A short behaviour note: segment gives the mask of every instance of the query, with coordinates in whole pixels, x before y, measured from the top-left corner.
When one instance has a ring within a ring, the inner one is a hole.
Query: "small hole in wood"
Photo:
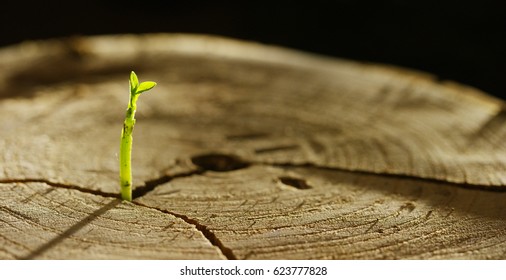
[[[307,183],[305,180],[297,178],[285,176],[284,176],[277,178],[281,181],[280,182],[286,185],[294,187],[298,189],[304,190],[305,189],[309,189],[313,188],[309,185]]]
[[[225,172],[245,168],[249,166],[249,164],[234,156],[222,154],[209,154],[205,155],[201,155],[197,156],[191,158],[192,163],[205,170],[215,171],[220,172]]]

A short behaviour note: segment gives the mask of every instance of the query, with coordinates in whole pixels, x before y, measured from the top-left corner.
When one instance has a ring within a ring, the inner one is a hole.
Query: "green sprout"
[[[132,201],[132,182],[131,159],[132,143],[133,139],[132,135],[135,122],[136,103],[140,94],[149,90],[156,86],[156,82],[149,81],[139,83],[136,73],[132,71],[130,74],[130,78],[129,82],[130,86],[130,96],[123,127],[121,135],[120,150],[119,160],[120,164],[120,188],[121,198],[128,201]]]

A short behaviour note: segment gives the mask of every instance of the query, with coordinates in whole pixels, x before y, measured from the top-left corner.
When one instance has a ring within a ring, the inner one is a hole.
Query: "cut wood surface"
[[[469,87],[436,79],[430,75],[398,68],[323,57],[271,46],[207,36],[158,34],[138,36],[79,37],[41,42],[28,42],[0,50],[0,258],[97,259],[376,259],[505,259],[506,255],[506,108],[504,102]],[[134,69],[142,80],[155,80],[159,86],[139,98],[133,150],[134,202],[119,202],[118,157],[119,139],[128,97],[128,74]]]

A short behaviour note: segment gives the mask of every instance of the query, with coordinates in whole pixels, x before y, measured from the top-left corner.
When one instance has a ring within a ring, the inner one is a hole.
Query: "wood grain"
[[[139,200],[141,204],[193,218],[213,232],[239,259],[484,259],[505,257],[506,225],[505,193],[486,192],[461,188],[454,185],[411,179],[362,174],[314,168],[296,168],[261,166],[253,166],[248,168],[224,173],[212,172],[179,179],[160,186]],[[294,181],[303,181],[306,188],[298,188]],[[290,185],[284,183],[280,178],[291,178]]]
[[[445,258],[499,259],[506,258],[504,194],[506,190],[506,118],[504,102],[472,88],[406,69],[328,58],[265,45],[209,36],[154,34],[139,36],[80,37],[42,42],[28,42],[0,50],[0,188],[8,190],[1,201],[0,258],[191,258],[265,259],[274,258],[348,259]],[[141,80],[156,80],[159,86],[139,99],[133,151],[134,184],[136,188],[134,204],[117,203],[115,197],[119,190],[117,152],[122,121],[128,98],[128,72],[135,69]],[[89,235],[81,229],[68,231],[78,220],[91,219],[84,227],[96,227]],[[127,220],[145,216],[147,222],[129,227]],[[109,219],[118,220],[109,232],[100,225]],[[152,229],[152,240],[141,240],[147,229]],[[161,225],[173,220],[175,228],[160,229]],[[20,224],[25,234],[17,234],[12,224]],[[30,223],[35,217],[48,223]],[[62,236],[57,244],[50,243]]]
[[[0,198],[2,202],[0,207],[0,259],[190,259],[194,258],[225,259],[218,248],[214,246],[193,226],[176,217],[145,207],[141,207],[112,198],[80,192],[75,190],[52,187],[42,183],[15,183],[0,185]]]

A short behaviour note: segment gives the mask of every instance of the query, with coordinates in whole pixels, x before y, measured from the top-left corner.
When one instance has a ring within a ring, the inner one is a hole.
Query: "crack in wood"
[[[177,178],[181,178],[205,173],[208,169],[201,166],[196,166],[199,168],[188,171],[172,175],[164,175],[154,179],[146,181],[143,185],[136,187],[134,191],[134,199],[133,204],[152,209],[174,216],[193,226],[214,246],[219,250],[224,257],[230,260],[236,260],[238,256],[219,239],[213,231],[196,219],[186,215],[146,205],[138,201],[137,199],[144,196],[159,186]],[[355,173],[374,176],[384,176],[402,179],[411,179],[434,182],[440,182],[461,187],[485,190],[500,191],[504,191],[504,189],[486,186],[466,184],[449,182],[442,180],[405,175],[382,173],[377,173],[359,170],[348,170],[336,167],[320,166],[309,163],[270,163],[250,161],[240,159],[242,169],[256,165],[283,168],[311,168],[334,171]],[[33,259],[41,255],[72,235],[97,218],[120,203],[120,199],[115,199],[89,215],[57,236],[22,258],[23,259]],[[0,184],[19,183],[43,183],[53,187],[75,190],[81,192],[100,196],[117,198],[119,195],[100,191],[87,189],[76,185],[59,183],[44,179],[39,179],[29,178],[27,179],[1,179]],[[405,205],[399,210],[405,210],[412,211],[412,205]],[[373,221],[371,226],[365,231],[368,232],[376,225],[378,221]],[[306,185],[301,186],[297,185],[297,188],[305,189]],[[432,213],[428,212],[425,218],[428,219]],[[235,169],[226,169],[221,172],[231,171]],[[237,159],[233,155],[229,158]]]
[[[161,212],[167,214],[174,216],[193,226],[214,246],[219,249],[220,252],[229,260],[237,260],[237,258],[231,249],[225,246],[221,241],[215,234],[215,233],[206,226],[200,223],[196,220],[189,217],[185,215],[166,210],[153,207],[143,204],[138,201],[132,201],[134,204],[156,210]]]
[[[41,255],[63,241],[94,220],[119,204],[122,200],[116,199],[112,201],[86,217],[62,233],[20,259],[33,259]],[[196,220],[184,215],[147,206],[137,201],[133,201],[134,204],[139,206],[157,210],[163,213],[172,215],[182,220],[186,223],[193,225],[213,246],[217,247],[224,256],[231,261],[237,259],[231,250],[225,246],[207,226],[201,224]],[[158,178],[151,180],[145,182],[143,186],[135,188],[134,193],[134,199],[141,197],[153,190],[158,186],[177,178],[186,177],[204,173],[206,170],[200,168],[198,169],[173,175],[164,175]],[[117,198],[118,195],[100,191],[87,189],[76,185],[65,184],[52,182],[44,179],[2,179],[0,184],[25,183],[44,183],[50,186],[58,188],[70,189],[86,193],[107,197],[112,197]]]
[[[376,176],[380,176],[399,179],[405,179],[416,180],[424,182],[439,183],[443,183],[445,184],[463,188],[468,189],[496,192],[506,192],[506,188],[502,185],[492,185],[472,184],[465,182],[453,182],[442,179],[432,178],[427,178],[406,174],[400,174],[376,172],[364,170],[351,170],[343,168],[337,167],[322,166],[312,163],[307,162],[301,163],[279,162],[272,162],[250,161],[249,164],[254,165],[266,166],[284,168],[312,168],[322,170],[343,172],[356,174],[363,175]]]
[[[406,174],[400,174],[380,172],[376,172],[364,170],[351,170],[338,167],[322,166],[312,163],[307,162],[301,163],[279,162],[265,162],[252,160],[248,160],[232,155],[210,154],[209,154],[192,157],[192,162],[201,168],[202,173],[208,170],[224,172],[236,170],[236,169],[247,168],[254,165],[277,167],[284,168],[313,168],[323,170],[335,171],[352,173],[366,175],[391,177],[392,178],[417,180],[427,182],[442,183],[468,189],[476,189],[488,191],[502,192],[506,192],[505,186],[500,186],[473,184],[465,182],[453,182],[442,179],[432,178],[427,178]],[[154,189],[156,185],[151,188]]]
[[[75,190],[85,193],[92,194],[104,197],[118,198],[120,194],[109,193],[97,190],[88,189],[77,185],[60,183],[56,182],[53,182],[49,180],[36,178],[27,178],[23,179],[0,179],[0,184],[5,184],[28,183],[41,183],[46,184],[53,187],[66,189]]]
[[[169,182],[177,178],[189,177],[189,176],[202,174],[206,171],[201,169],[197,169],[195,170],[191,170],[187,172],[180,173],[172,175],[164,175],[158,178],[151,180],[146,181],[142,186],[135,187],[133,191],[133,198],[135,199],[144,196],[148,193],[152,191],[158,186]]]
[[[282,176],[278,178],[280,182],[284,184],[295,188],[301,190],[311,189],[312,188],[306,181],[306,180],[298,178],[287,176]]]

